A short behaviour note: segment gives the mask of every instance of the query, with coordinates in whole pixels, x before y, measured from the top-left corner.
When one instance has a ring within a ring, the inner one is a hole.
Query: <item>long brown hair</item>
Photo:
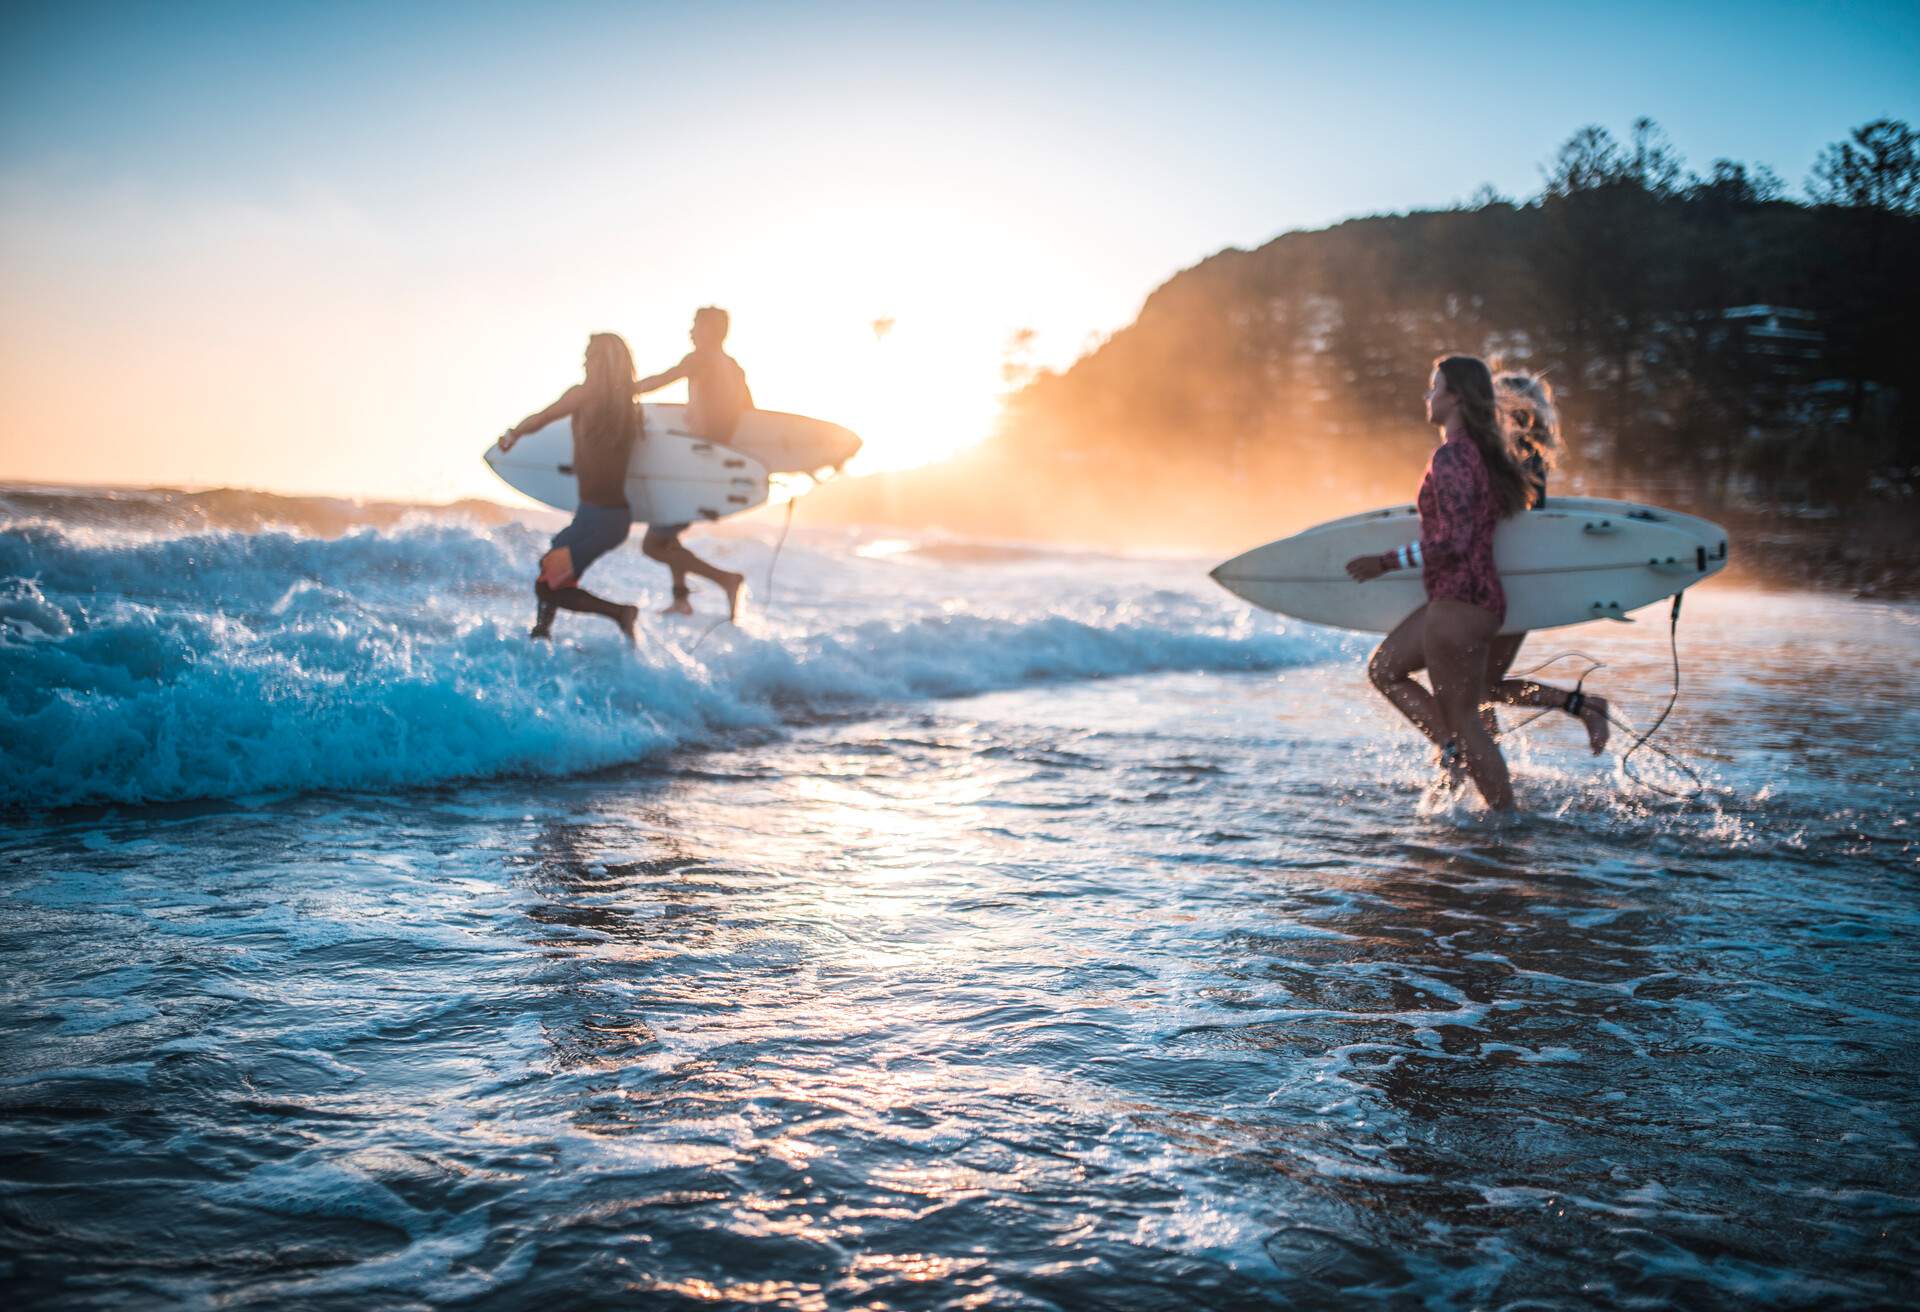
[[[590,338],[586,354],[584,397],[576,416],[580,436],[591,443],[616,442],[630,444],[637,432],[637,416],[633,388],[636,377],[631,353],[623,339],[612,333],[595,333]]]
[[[1483,359],[1457,355],[1438,358],[1434,366],[1457,401],[1459,420],[1482,458],[1502,519],[1525,509],[1530,501],[1527,483],[1515,461],[1496,399],[1491,371]]]

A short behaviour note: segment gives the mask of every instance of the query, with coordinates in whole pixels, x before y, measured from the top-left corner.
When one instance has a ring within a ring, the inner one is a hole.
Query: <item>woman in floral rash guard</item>
[[[1506,599],[1493,560],[1493,536],[1499,520],[1526,507],[1529,491],[1512,455],[1495,400],[1492,377],[1486,363],[1474,357],[1453,356],[1437,360],[1426,400],[1428,421],[1441,429],[1443,440],[1431,458],[1417,498],[1422,528],[1419,543],[1384,555],[1357,557],[1346,566],[1354,580],[1365,583],[1395,569],[1421,568],[1428,600],[1389,634],[1370,659],[1369,676],[1386,697],[1441,750],[1443,765],[1465,768],[1493,810],[1511,810],[1514,805],[1507,765],[1479,716],[1479,706],[1488,684],[1490,647],[1505,617]],[[1433,689],[1422,688],[1410,675],[1425,666]]]

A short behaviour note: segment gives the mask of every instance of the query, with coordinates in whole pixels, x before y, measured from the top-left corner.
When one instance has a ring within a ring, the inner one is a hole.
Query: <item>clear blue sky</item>
[[[1796,189],[1820,147],[1875,116],[1920,121],[1920,4],[1354,5],[232,5],[13,5],[0,35],[0,476],[155,479],[425,495],[488,491],[474,446],[567,382],[589,328],[626,332],[647,370],[678,356],[690,308],[717,299],[736,311],[736,346],[764,404],[859,420],[891,461],[947,450],[990,423],[1001,351],[1014,328],[1037,329],[1040,360],[1064,364],[1095,334],[1124,324],[1153,285],[1212,251],[1359,214],[1447,204],[1488,183],[1513,196],[1537,189],[1540,165],[1580,125],[1655,117],[1696,168],[1722,156],[1769,164]],[[104,350],[128,362],[139,405],[86,382]],[[898,337],[877,344],[865,326],[883,314],[899,320]],[[61,451],[21,435],[61,428]],[[276,413],[291,388],[306,402],[297,415]]]

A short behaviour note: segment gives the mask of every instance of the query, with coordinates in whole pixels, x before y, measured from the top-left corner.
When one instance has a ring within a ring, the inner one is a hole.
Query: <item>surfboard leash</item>
[[[789,497],[784,523],[769,562],[765,587],[765,596],[761,602],[762,607],[769,605],[772,597],[775,569],[791,529],[798,498]],[[691,655],[720,627],[733,622],[731,618],[723,617],[707,628],[694,643],[687,648],[687,654]]]
[[[1677,647],[1677,626],[1685,590],[1675,594],[1670,612],[1670,651],[1672,674],[1672,688],[1668,702],[1651,726],[1637,738],[1621,759],[1621,770],[1637,784],[1668,797],[1683,801],[1691,801],[1707,791],[1707,785],[1697,770],[1657,745],[1651,744],[1651,739],[1665,723],[1677,703],[1681,684],[1680,663]],[[1643,747],[1647,747],[1684,773],[1693,782],[1692,793],[1682,793],[1648,781],[1634,772],[1630,764],[1632,756]],[[1633,732],[1631,727],[1614,718],[1609,708],[1609,718],[1626,732]]]
[[[773,584],[776,567],[793,523],[794,516],[799,497],[790,494],[787,504],[784,524],[769,561],[765,587],[766,598],[761,605],[770,605],[773,593]]]
[[[1669,634],[1672,684],[1668,703],[1646,732],[1640,732],[1616,714],[1610,705],[1607,714],[1608,722],[1635,740],[1620,759],[1622,771],[1637,785],[1667,797],[1686,802],[1694,800],[1708,790],[1705,780],[1695,768],[1652,741],[1653,736],[1662,728],[1676,706],[1681,684],[1680,665],[1677,647],[1677,625],[1685,589],[1675,595],[1671,609]],[[1632,769],[1631,758],[1643,748],[1652,751],[1689,778],[1693,785],[1693,792],[1680,792],[1650,781]],[[1585,652],[1570,650],[1555,655],[1526,670],[1517,672],[1517,677],[1529,677],[1562,660],[1576,658],[1590,662],[1579,677],[1574,691],[1580,691],[1585,679],[1607,664]],[[1564,708],[1552,707],[1540,710],[1495,736],[1504,738],[1516,735],[1540,719]]]
[[[1557,654],[1525,670],[1508,672],[1503,678],[1528,678],[1563,660],[1577,658],[1588,662],[1587,668],[1578,676],[1574,691],[1581,692],[1585,679],[1598,670],[1607,668],[1606,663],[1582,651],[1569,650]],[[1542,718],[1567,708],[1561,707],[1546,707],[1536,711],[1510,728],[1496,733],[1495,738],[1514,736]]]
[[[721,627],[734,622],[731,618],[722,616],[706,629],[686,651],[689,656],[696,652],[706,639]]]

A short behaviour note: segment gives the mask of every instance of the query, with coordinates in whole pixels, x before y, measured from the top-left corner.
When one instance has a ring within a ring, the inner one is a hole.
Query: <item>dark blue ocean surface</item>
[[[1683,804],[1584,754],[1575,724],[1555,714],[1512,740],[1523,820],[1502,824],[1432,787],[1429,760],[1365,687],[1362,640],[1248,614],[1188,563],[958,551],[803,532],[786,548],[772,608],[742,631],[654,623],[637,654],[584,620],[547,648],[521,639],[537,528],[421,519],[337,536],[83,501],[22,504],[0,528],[0,752],[7,809],[0,864],[0,1277],[14,1306],[1043,1308],[1869,1306],[1909,1301],[1920,1256],[1919,710],[1910,688],[1920,617],[1912,608],[1702,587],[1680,628],[1687,686],[1662,741],[1702,771],[1708,791]],[[1638,623],[1536,636],[1535,660],[1572,645],[1610,662],[1591,682],[1642,723],[1666,701],[1664,611]],[[600,579],[615,596],[662,590],[631,552]],[[768,542],[747,530],[708,545],[759,577]],[[1686,778],[1642,752],[1631,773],[1678,791]]]

